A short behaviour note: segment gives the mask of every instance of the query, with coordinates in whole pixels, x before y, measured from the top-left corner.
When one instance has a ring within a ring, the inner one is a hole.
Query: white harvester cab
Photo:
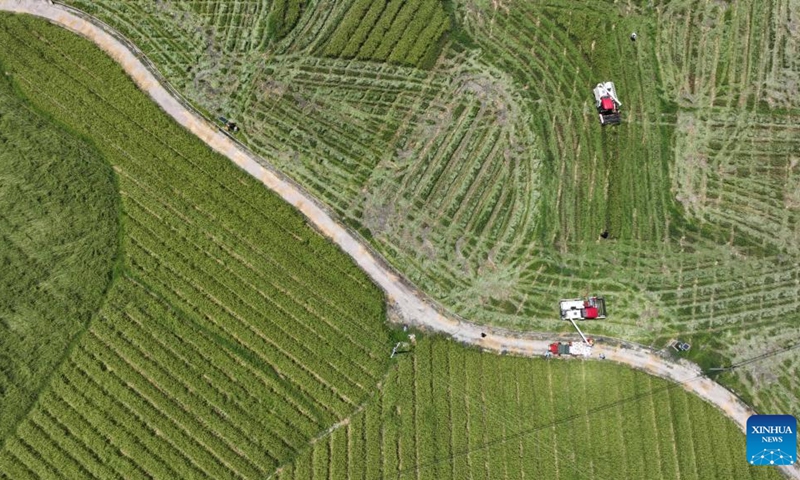
[[[596,102],[596,106],[599,116],[601,125],[606,125],[610,124],[615,125],[621,123],[620,108],[622,104],[617,97],[615,87],[613,82],[602,82],[597,84],[593,91]]]
[[[569,299],[561,299],[559,303],[560,314],[562,320],[583,320],[606,319],[606,306],[604,297],[593,296],[593,297]]]

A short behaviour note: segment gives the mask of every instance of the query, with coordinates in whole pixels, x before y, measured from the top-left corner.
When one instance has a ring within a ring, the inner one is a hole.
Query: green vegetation
[[[714,409],[678,386],[627,368],[603,362],[529,360],[483,353],[447,341],[426,339],[418,344],[413,355],[403,356],[392,369],[380,396],[282,470],[278,478],[283,480],[409,478],[430,479],[455,478],[495,479],[516,478],[604,479],[621,478],[673,479],[754,479],[782,477],[774,470],[748,466],[744,459],[745,441],[740,429]]]
[[[322,51],[324,55],[337,57],[354,58],[417,66],[429,64],[438,54],[441,46],[440,40],[450,29],[450,18],[441,0],[354,0],[339,23]]]
[[[29,411],[0,448],[0,475],[12,478],[269,478],[450,478],[584,477],[659,478],[778,478],[774,470],[748,468],[741,458],[743,435],[717,411],[672,384],[607,363],[531,360],[485,354],[438,339],[420,339],[414,352],[401,354],[386,376],[393,333],[386,331],[382,296],[360,271],[274,195],[173,123],[136,89],[115,63],[81,38],[36,19],[0,16],[0,61],[20,96],[74,134],[89,139],[115,170],[122,204],[124,262],[105,301]],[[663,115],[661,109],[675,108],[651,81],[619,80],[631,99],[627,114],[643,123],[600,132],[585,96],[596,74],[585,70],[593,29],[579,27],[598,12],[530,5],[476,5],[465,18],[465,30],[486,53],[482,59],[462,41],[449,46],[432,71],[353,60],[300,56],[320,49],[340,11],[323,1],[308,7],[269,60],[242,67],[252,48],[230,65],[239,85],[226,104],[245,120],[242,136],[331,204],[341,216],[371,233],[374,244],[430,291],[475,319],[523,328],[561,328],[546,314],[563,291],[608,293],[613,317],[595,327],[628,338],[662,341],[678,332],[773,346],[791,336],[790,319],[783,318],[798,286],[792,250],[715,225],[713,205],[693,211],[672,199],[674,150],[698,143],[688,128],[684,145],[671,141],[685,113]],[[216,69],[196,85],[178,61],[165,71],[196,87],[193,96],[223,80]],[[153,36],[148,29],[170,16],[147,15],[139,2],[127,5],[145,20],[127,34]],[[789,379],[762,400],[794,406]],[[615,239],[601,244],[592,229],[608,226]],[[654,53],[641,43],[642,64],[652,66]],[[649,165],[630,165],[630,156],[656,159]],[[161,13],[182,4],[164,2],[153,7]],[[791,373],[794,357],[775,357]],[[160,51],[180,56],[180,43]],[[629,45],[615,38],[608,43],[619,50]],[[210,111],[225,92],[204,104]],[[623,10],[615,20],[634,22]],[[622,185],[604,185],[613,175]],[[713,315],[723,305],[726,319]],[[105,2],[94,11],[110,13]],[[758,322],[745,323],[756,310]]]
[[[131,3],[122,14],[116,0],[72,0],[130,36],[189,99],[208,111],[234,112],[243,129],[242,140],[329,205],[413,281],[447,307],[473,321],[522,330],[557,331],[567,329],[555,314],[558,298],[593,293],[607,296],[610,319],[593,324],[590,331],[659,346],[678,336],[694,345],[691,355],[710,364],[725,364],[777,349],[800,336],[796,313],[800,308],[800,204],[797,197],[800,35],[795,27],[798,6],[789,0],[714,2],[692,0],[587,3],[568,0],[541,2],[447,2],[443,7],[458,24],[430,71],[370,61],[368,22],[384,25],[396,2],[318,2],[307,6],[293,31],[258,57],[248,48],[198,40],[193,32],[174,28],[172,18]],[[800,354],[796,351],[721,377],[762,411],[798,410]],[[603,129],[598,125],[590,89],[600,80],[614,80],[623,105],[623,126]],[[241,38],[258,37],[253,17],[242,16],[237,25]],[[198,17],[206,28],[217,28],[211,17]],[[632,30],[640,35],[635,44],[627,37]]]
[[[208,101],[221,102],[233,95],[243,85],[252,65],[271,48],[271,40],[285,32],[294,8],[289,8],[301,3],[289,0],[284,11],[268,0],[226,1],[184,0],[176,1],[126,0],[110,0],[100,3],[89,0],[65,2],[110,22],[122,33],[142,43],[137,44],[159,68],[160,72],[173,81],[175,86],[188,95],[203,95]],[[279,10],[284,14],[278,22]]]
[[[516,5],[514,10],[465,9],[464,24],[493,66],[511,73],[532,101],[537,137],[543,139],[537,224],[526,249],[496,243],[490,271],[505,281],[495,294],[481,288],[448,300],[470,317],[515,328],[552,329],[560,327],[547,313],[566,292],[606,294],[611,318],[590,327],[590,331],[662,346],[677,336],[695,345],[690,356],[710,366],[726,365],[786,346],[798,339],[800,209],[792,202],[798,162],[793,158],[799,144],[795,118],[800,109],[791,81],[800,41],[783,27],[793,14],[787,1],[724,4],[683,1],[655,7],[552,2],[547,7]],[[720,377],[761,411],[796,411],[800,401],[800,387],[793,378],[800,359],[796,351]],[[627,122],[618,129],[600,129],[592,109],[591,86],[604,78],[615,80]],[[611,233],[610,241],[597,238],[604,228]],[[636,43],[627,38],[631,30],[640,34]],[[778,39],[785,47],[773,48],[769,39]],[[734,26],[718,20],[728,15]],[[782,87],[770,79],[784,78]],[[719,87],[707,85],[712,77]]]
[[[373,394],[386,371],[390,346],[382,294],[344,254],[308,226],[299,214],[256,181],[171,121],[128,79],[117,64],[84,39],[41,20],[5,14],[0,18],[0,62],[10,79],[31,104],[77,134],[91,140],[116,173],[122,200],[125,262],[103,306],[54,375],[50,384],[0,449],[0,475],[17,479],[35,477],[264,478],[331,425],[348,416]]]
[[[273,1],[268,19],[269,31],[271,36],[276,39],[282,39],[293,29],[299,19],[305,5],[305,0],[277,0]]]
[[[792,203],[797,164],[791,152],[798,149],[797,127],[790,112],[799,110],[776,83],[755,93],[749,86],[771,78],[784,78],[789,91],[798,42],[781,27],[791,14],[785,1],[704,5],[700,8],[692,2],[672,2],[662,10],[626,7],[614,11],[601,6],[536,8],[517,6],[518,16],[474,11],[463,22],[494,65],[512,73],[520,84],[538,87],[531,93],[535,117],[554,120],[538,125],[537,137],[549,140],[540,169],[542,182],[536,233],[525,237],[539,242],[525,250],[497,244],[491,270],[505,280],[495,294],[479,288],[454,300],[469,317],[518,328],[558,329],[553,319],[542,316],[566,292],[605,292],[612,314],[608,321],[591,326],[591,331],[661,345],[678,336],[695,344],[691,356],[709,366],[720,366],[774,350],[798,339],[798,234],[800,210]],[[800,357],[794,352],[720,378],[763,411],[794,411],[800,398],[800,387],[793,379]],[[626,124],[617,129],[600,129],[591,111],[590,85],[604,78],[613,79],[623,99]],[[710,79],[706,70],[730,61],[731,67],[717,80],[726,87],[712,92],[707,86],[678,84],[676,79]],[[787,48],[776,51],[768,64],[763,61],[769,35],[782,39]],[[739,23],[735,28],[715,20],[724,10]],[[599,241],[598,232],[608,228],[612,241]],[[637,29],[640,38],[634,45],[626,35]],[[716,53],[694,61],[693,52]],[[788,357],[791,368],[774,368]],[[532,51],[524,65],[518,53]],[[741,96],[758,95],[763,101],[747,100]],[[746,67],[760,63],[758,73]],[[708,45],[728,45],[716,50]]]
[[[70,346],[100,307],[111,281],[114,259],[119,256],[119,198],[111,169],[94,148],[37,111],[16,96],[4,75],[0,81],[0,245],[0,442],[8,435],[45,385],[49,374],[69,351]]]

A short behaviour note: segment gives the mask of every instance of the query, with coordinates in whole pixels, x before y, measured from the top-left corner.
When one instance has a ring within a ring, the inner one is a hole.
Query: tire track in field
[[[498,352],[506,352],[527,356],[540,355],[545,351],[554,334],[514,334],[505,330],[477,326],[440,311],[435,304],[388,266],[386,262],[337,221],[308,194],[269,167],[263,159],[245,149],[211,123],[189,108],[170,92],[136,55],[132,44],[106,26],[100,27],[79,11],[52,4],[47,0],[0,0],[0,11],[29,14],[49,20],[90,40],[112,57],[143,91],[178,123],[198,137],[211,148],[231,160],[301,212],[311,224],[348,254],[385,293],[392,310],[400,316],[399,320],[452,336],[456,340]],[[596,354],[604,354],[607,359],[643,370],[650,374],[681,383],[685,389],[715,405],[744,430],[749,416],[755,412],[728,390],[702,374],[699,366],[684,360],[677,362],[669,361],[650,349],[630,344],[610,345],[595,346]],[[800,480],[800,467],[778,467],[789,477]]]

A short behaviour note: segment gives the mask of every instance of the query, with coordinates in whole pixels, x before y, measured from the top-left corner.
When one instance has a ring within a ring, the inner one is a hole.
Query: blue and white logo
[[[753,415],[748,418],[747,425],[747,462],[752,465],[792,465],[797,459],[797,420],[792,415]]]

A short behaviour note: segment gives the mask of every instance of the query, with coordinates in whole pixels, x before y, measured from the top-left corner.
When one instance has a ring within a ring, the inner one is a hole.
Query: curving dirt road
[[[377,257],[345,228],[337,222],[306,193],[265,166],[267,162],[241,147],[214,125],[182,104],[137,57],[128,45],[99,25],[46,0],[0,0],[0,10],[31,14],[43,18],[88,38],[115,59],[133,79],[165,112],[215,150],[234,162],[303,213],[316,228],[331,239],[355,261],[386,294],[393,310],[401,316],[404,322],[450,335],[459,341],[476,345],[492,351],[504,351],[527,356],[544,354],[549,341],[475,325],[442,314],[420,293],[387,267],[383,259]],[[594,348],[595,355],[605,354],[607,361],[613,361],[646,371],[654,375],[681,383],[683,387],[717,406],[745,430],[747,418],[754,412],[729,391],[717,383],[702,375],[699,366],[686,361],[676,362],[670,361],[649,350],[639,347],[614,347],[599,345]],[[780,467],[789,477],[800,480],[800,466]]]

